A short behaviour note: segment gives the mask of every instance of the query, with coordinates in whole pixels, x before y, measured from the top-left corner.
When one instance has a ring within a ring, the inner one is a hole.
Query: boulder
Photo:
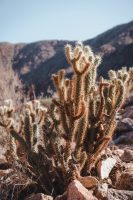
[[[99,200],[92,194],[94,193],[90,190],[88,190],[77,180],[75,180],[69,184],[67,192],[67,200]]]

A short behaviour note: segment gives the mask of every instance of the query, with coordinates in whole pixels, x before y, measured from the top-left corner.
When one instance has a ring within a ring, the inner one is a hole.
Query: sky
[[[126,23],[133,20],[133,0],[0,0],[0,42],[13,42],[11,43],[25,42],[27,43],[42,40],[49,40],[53,39],[64,40],[77,40],[81,41],[92,38],[105,31],[119,24]]]

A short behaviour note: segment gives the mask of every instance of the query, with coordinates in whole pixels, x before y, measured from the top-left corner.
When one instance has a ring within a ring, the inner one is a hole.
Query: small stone
[[[131,107],[128,107],[124,109],[124,113],[122,114],[122,118],[131,118],[132,120],[133,116],[133,106],[129,106]]]
[[[61,195],[59,195],[53,200],[67,200],[67,191],[65,192]]]
[[[48,195],[45,195],[41,193],[36,193],[38,194],[33,194],[25,198],[25,200],[53,200],[53,197]]]
[[[91,193],[93,193],[90,189],[89,191],[77,180],[75,180],[69,184],[67,192],[67,200],[99,200]]]
[[[108,193],[106,200],[133,200],[133,191],[123,190],[110,189],[109,188]]]
[[[122,154],[121,159],[123,162],[128,162],[133,161],[133,151],[128,149],[125,149],[124,153]]]
[[[81,177],[79,178],[80,184],[81,182],[84,187],[89,189],[94,187],[98,185],[98,181],[95,177],[89,176],[85,176],[87,177]]]
[[[116,184],[118,189],[127,190],[131,190],[132,192],[133,188],[133,170],[132,169],[128,169],[123,172],[118,180],[117,184]]]
[[[130,132],[125,131],[127,132],[121,132],[120,134],[114,141],[115,144],[133,144],[133,131],[128,131]]]
[[[128,131],[132,131],[133,129],[133,120],[129,118],[125,118],[121,120],[118,122],[117,129],[117,131],[121,132]]]
[[[108,178],[111,171],[115,165],[116,163],[116,159],[112,158],[108,158],[105,160],[101,160],[98,162],[97,169],[98,174],[101,179]]]
[[[107,197],[108,189],[108,185],[105,183],[99,185],[98,186],[95,191],[95,194],[97,198],[101,200],[106,198]]]
[[[122,157],[122,155],[124,152],[125,151],[121,149],[117,149],[113,151],[113,154],[120,157],[121,155]]]

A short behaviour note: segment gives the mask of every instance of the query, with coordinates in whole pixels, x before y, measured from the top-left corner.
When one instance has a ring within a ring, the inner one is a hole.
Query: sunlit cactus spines
[[[64,192],[68,185],[72,180],[77,179],[86,187],[91,187],[90,182],[97,183],[100,178],[95,170],[95,178],[93,175],[96,166],[103,152],[107,147],[112,139],[117,123],[115,119],[118,112],[123,104],[130,84],[133,71],[131,68],[128,72],[125,67],[117,72],[112,70],[108,72],[109,79],[107,80],[102,77],[98,77],[97,70],[102,61],[100,56],[94,54],[90,46],[84,46],[83,43],[77,42],[74,48],[69,43],[65,47],[65,52],[66,58],[73,71],[73,75],[71,79],[65,78],[66,73],[64,69],[60,70],[57,74],[53,74],[52,78],[56,91],[56,95],[52,99],[50,106],[47,108],[42,105],[40,100],[34,100],[26,103],[23,107],[22,113],[17,122],[15,116],[15,110],[12,104],[11,100],[5,102],[5,105],[0,107],[0,126],[4,127],[8,133],[15,140],[10,140],[11,144],[11,152],[12,156],[11,163],[13,160],[18,160],[23,163],[21,156],[17,154],[18,143],[24,151],[27,165],[26,165],[34,174],[38,183],[47,195],[52,193],[55,196]]]

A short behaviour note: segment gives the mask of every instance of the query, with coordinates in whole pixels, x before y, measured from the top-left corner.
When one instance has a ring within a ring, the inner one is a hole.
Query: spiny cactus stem
[[[64,108],[62,108],[61,110],[60,108],[60,113],[62,121],[62,126],[66,134],[70,133],[69,132],[69,130],[68,126],[66,113]]]
[[[87,160],[87,155],[85,151],[84,151],[81,156],[79,163],[80,163],[80,172],[82,170]]]
[[[22,137],[23,136],[20,136],[13,128],[12,130],[11,128],[10,133],[17,141],[18,139],[18,141],[24,148],[28,153],[29,149],[25,141]]]
[[[64,174],[66,173],[66,169],[63,157],[60,152],[59,147],[58,149],[58,144],[53,142],[53,148],[55,153],[57,157],[59,162],[60,162],[61,166],[61,168]]]
[[[100,89],[99,87],[100,93],[100,100],[101,98],[99,109],[97,116],[98,119],[101,119],[103,115],[105,107],[105,100],[103,92],[105,85],[104,84],[100,84]]]
[[[59,109],[61,117],[62,120],[61,120],[63,128],[66,134],[70,133],[69,132],[69,130],[67,122],[67,116],[65,115],[67,115],[65,111],[65,106],[64,106],[54,99],[53,98],[53,102]]]
[[[78,56],[72,60],[72,63],[75,62],[79,61],[82,55],[82,51],[81,50],[78,54]]]
[[[73,117],[73,121],[80,119],[84,114],[85,112],[85,102],[84,101],[80,102],[79,108],[80,106],[78,113],[74,116]]]
[[[86,72],[88,69],[90,65],[89,63],[86,63],[83,69],[81,70],[82,69],[78,69],[78,66],[77,61],[74,60],[72,63],[73,68],[75,73],[77,74],[75,75],[81,76],[86,73]]]
[[[24,128],[25,138],[26,142],[29,147],[30,149],[31,147],[31,138],[33,134],[32,125],[31,119],[30,115],[26,113],[25,120],[25,124]]]
[[[66,145],[64,157],[65,162],[67,162],[69,157],[71,154],[71,141],[69,139],[66,143]]]
[[[75,114],[78,113],[80,101],[82,93],[83,85],[83,77],[78,75],[78,76],[75,77],[74,93],[74,97],[75,109]]]

